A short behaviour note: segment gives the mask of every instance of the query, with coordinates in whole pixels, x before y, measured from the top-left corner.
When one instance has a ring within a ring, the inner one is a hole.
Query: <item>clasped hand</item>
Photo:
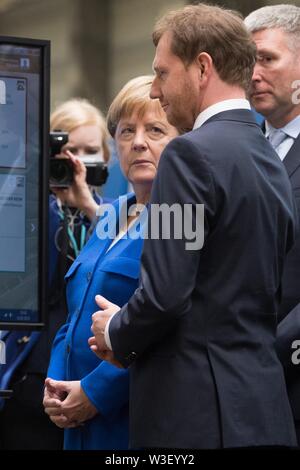
[[[49,416],[50,420],[60,428],[73,428],[83,424],[86,421],[94,417],[99,412],[90,401],[84,392],[79,381],[59,381],[48,378],[45,381],[45,386],[43,404],[46,412]]]

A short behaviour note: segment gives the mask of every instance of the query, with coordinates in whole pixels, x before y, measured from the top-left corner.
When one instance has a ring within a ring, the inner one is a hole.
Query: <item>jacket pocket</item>
[[[136,259],[124,257],[120,257],[112,259],[108,259],[103,262],[99,268],[102,271],[113,273],[124,276],[129,277],[133,279],[138,279],[140,271],[140,261]]]

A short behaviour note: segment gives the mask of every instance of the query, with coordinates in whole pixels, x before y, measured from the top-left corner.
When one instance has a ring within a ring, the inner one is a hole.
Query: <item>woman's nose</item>
[[[139,131],[137,130],[134,136],[133,141],[133,149],[136,151],[142,151],[146,149],[147,147],[146,137],[145,132],[141,130]]]

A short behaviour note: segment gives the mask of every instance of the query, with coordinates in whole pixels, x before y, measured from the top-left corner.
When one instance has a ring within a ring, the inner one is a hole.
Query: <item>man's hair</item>
[[[78,127],[85,125],[93,125],[98,126],[102,136],[103,156],[105,161],[109,160],[110,153],[108,141],[109,137],[106,125],[105,119],[100,110],[93,105],[88,100],[81,98],[73,98],[66,101],[59,105],[52,113],[50,117],[50,130],[61,130],[69,133]]]
[[[285,33],[291,36],[292,41],[289,41],[292,48],[300,48],[300,8],[291,4],[280,4],[278,5],[266,6],[254,11],[247,16],[244,21],[246,27],[251,34],[265,29],[280,29]]]
[[[215,68],[220,78],[225,82],[248,89],[250,84],[256,57],[256,47],[252,40],[243,23],[241,15],[237,12],[219,7],[205,4],[187,6],[179,10],[169,12],[156,22],[152,36],[153,42],[156,47],[163,34],[169,31],[172,35],[171,49],[173,54],[179,57],[186,66],[190,65],[201,52],[207,52],[211,57]]]
[[[116,96],[110,106],[107,116],[107,123],[108,129],[112,137],[115,137],[115,133],[119,122],[121,118],[131,116],[136,111],[142,116],[147,110],[153,110],[164,115],[164,112],[158,99],[151,100],[150,93],[154,76],[150,75],[145,76],[141,76],[134,78],[125,84],[118,94]]]

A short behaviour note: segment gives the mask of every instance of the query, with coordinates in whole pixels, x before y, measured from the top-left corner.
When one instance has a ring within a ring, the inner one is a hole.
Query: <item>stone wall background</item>
[[[154,22],[161,14],[170,9],[175,9],[189,2],[181,0],[0,0],[0,35],[47,39],[51,40],[51,103],[52,107],[72,96],[82,96],[88,98],[105,112],[114,95],[127,80],[137,75],[151,73],[154,50],[151,39],[151,34]],[[225,0],[219,1],[211,0],[210,3],[223,5],[240,11],[246,15],[252,10],[267,4],[283,3],[281,1],[241,0]],[[300,0],[292,2],[300,6]]]

